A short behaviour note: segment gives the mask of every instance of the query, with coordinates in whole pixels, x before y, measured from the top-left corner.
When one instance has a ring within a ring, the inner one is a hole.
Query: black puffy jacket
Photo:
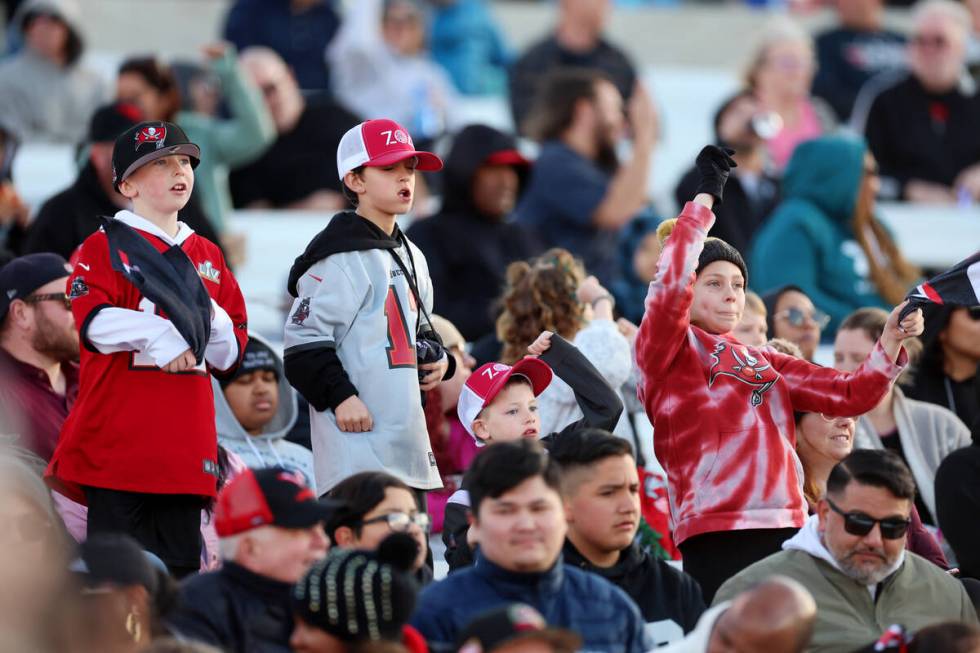
[[[229,653],[290,653],[289,641],[294,623],[290,606],[290,596],[293,585],[258,575],[233,562],[225,562],[221,570],[188,578],[181,586],[179,608],[168,624],[180,637],[216,646]]]

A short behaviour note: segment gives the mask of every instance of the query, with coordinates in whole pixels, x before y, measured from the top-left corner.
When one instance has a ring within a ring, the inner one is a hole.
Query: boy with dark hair
[[[462,389],[458,405],[459,420],[481,447],[490,443],[539,438],[546,445],[582,427],[593,427],[608,430],[615,428],[623,409],[622,401],[602,376],[577,348],[559,335],[545,330],[528,348],[530,355],[510,366],[500,363],[487,363],[473,372]],[[468,513],[471,499],[464,480],[463,489],[453,494],[447,503],[443,531],[447,562],[452,570],[472,563],[474,539],[469,533]],[[554,373],[572,388],[583,418],[564,427],[561,431],[542,436],[536,398],[551,384]]]
[[[473,508],[473,528],[481,544],[474,565],[457,572],[423,590],[412,622],[429,642],[432,652],[450,651],[465,626],[486,610],[516,601],[527,603],[542,613],[547,623],[574,631],[583,637],[583,650],[628,653],[650,650],[644,631],[642,618],[633,601],[621,590],[600,577],[563,564],[560,552],[567,527],[561,506],[559,468],[539,443],[528,439],[493,444],[478,454],[466,476]]]
[[[119,136],[113,150],[114,186],[133,203],[133,211],[121,211],[85,240],[67,286],[82,345],[79,396],[64,426],[46,476],[59,493],[88,506],[88,534],[114,530],[132,535],[147,549],[159,556],[177,577],[197,571],[200,565],[200,512],[207,498],[215,496],[219,471],[211,371],[228,373],[239,363],[247,337],[246,311],[242,294],[218,247],[177,219],[192,193],[195,168],[202,154],[177,125],[164,122],[141,122]]]
[[[328,498],[344,503],[344,508],[336,512],[326,525],[327,534],[335,545],[342,548],[373,551],[393,532],[406,533],[414,539],[419,549],[411,567],[417,578],[423,584],[432,580],[432,570],[425,564],[428,550],[427,536],[430,525],[429,515],[420,511],[412,489],[398,478],[382,471],[369,471],[356,474],[340,482],[327,494]]]
[[[587,428],[566,434],[550,447],[551,457],[561,468],[561,492],[568,528],[563,552],[565,564],[597,574],[621,588],[636,602],[646,622],[647,633],[659,647],[678,640],[693,630],[705,608],[700,588],[694,579],[644,551],[636,538],[640,517],[640,482],[630,443],[601,429]]]
[[[419,392],[429,390],[454,373],[454,359],[445,352],[428,318],[432,309],[432,287],[424,254],[401,233],[395,217],[412,209],[416,170],[441,170],[442,162],[433,153],[417,151],[407,131],[391,120],[369,120],[347,131],[337,148],[338,171],[346,191],[356,200],[356,211],[338,213],[295,261],[289,275],[288,290],[296,298],[285,326],[285,376],[311,405],[311,431],[317,491],[323,495],[344,478],[361,471],[384,469],[418,491],[441,487],[441,481],[427,433]]]

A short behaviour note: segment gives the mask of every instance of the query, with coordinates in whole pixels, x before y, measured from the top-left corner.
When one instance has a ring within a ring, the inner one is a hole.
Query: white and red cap
[[[473,372],[461,390],[456,413],[464,427],[477,441],[478,446],[482,443],[472,430],[472,424],[483,409],[490,404],[512,376],[522,376],[530,382],[534,396],[540,395],[550,384],[553,376],[552,370],[548,364],[535,357],[527,356],[511,366],[496,362],[486,363]]]
[[[443,162],[438,156],[430,152],[416,150],[409,132],[393,120],[386,119],[377,119],[363,122],[347,131],[342,138],[338,146],[337,159],[339,177],[342,181],[347,173],[361,166],[379,167],[391,165],[412,157],[418,157],[418,169],[424,171],[437,171],[443,167]]]

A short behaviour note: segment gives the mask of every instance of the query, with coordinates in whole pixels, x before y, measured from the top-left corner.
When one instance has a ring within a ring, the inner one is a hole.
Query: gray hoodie
[[[254,469],[278,465],[302,473],[310,487],[314,485],[313,459],[312,452],[301,445],[286,441],[285,437],[296,421],[298,414],[296,393],[284,378],[279,378],[279,401],[277,413],[261,435],[254,436],[247,433],[235,417],[217,380],[212,379],[215,401],[216,426],[219,442],[225,449],[238,455],[248,467]],[[267,344],[269,343],[253,333],[248,336]],[[281,357],[276,353],[281,366]]]
[[[28,0],[21,5],[15,18],[16,23],[23,28],[24,19],[32,13],[43,12],[58,16],[69,28],[69,61],[65,67],[58,66],[26,47],[0,65],[0,116],[5,127],[17,135],[22,142],[41,141],[76,144],[84,141],[92,114],[108,97],[105,83],[96,73],[78,64],[77,59],[83,48],[80,34],[79,5],[73,0]]]

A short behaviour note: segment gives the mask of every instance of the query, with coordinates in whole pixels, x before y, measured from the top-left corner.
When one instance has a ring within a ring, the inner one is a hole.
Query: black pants
[[[87,536],[102,532],[124,533],[134,538],[147,550],[158,556],[167,566],[173,576],[178,579],[200,570],[201,542],[201,511],[205,504],[204,497],[189,495],[167,495],[136,493],[100,488],[86,487],[85,491],[88,503]]]
[[[685,540],[679,547],[683,560],[683,569],[700,583],[705,602],[709,606],[718,590],[724,582],[748,566],[768,556],[781,550],[781,544],[797,532],[796,527],[782,529],[757,529],[704,533]]]

